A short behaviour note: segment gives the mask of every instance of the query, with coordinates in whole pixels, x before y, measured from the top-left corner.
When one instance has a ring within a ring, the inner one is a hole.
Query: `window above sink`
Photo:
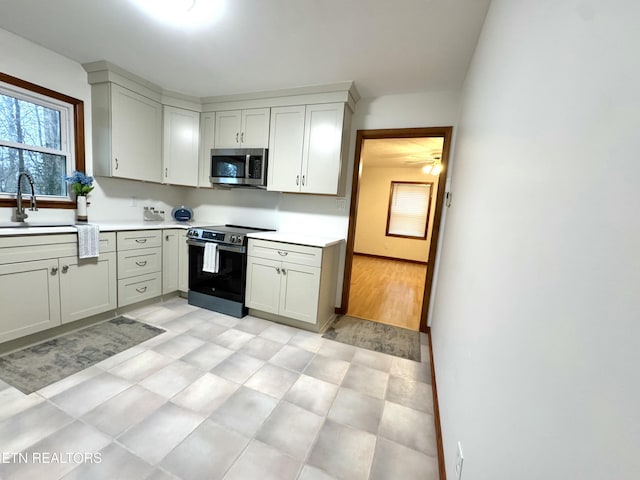
[[[76,208],[64,178],[75,170],[85,171],[84,146],[84,105],[82,101],[8,75],[0,73],[0,207],[15,206],[18,174],[27,171],[33,178],[39,208]],[[27,201],[29,196],[25,195]]]

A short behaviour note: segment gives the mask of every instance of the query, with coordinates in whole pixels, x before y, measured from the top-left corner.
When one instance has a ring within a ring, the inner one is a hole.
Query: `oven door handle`
[[[224,251],[240,253],[246,253],[246,246],[230,246],[226,245],[218,244],[218,251]],[[190,245],[204,248],[205,244],[209,242],[204,241],[200,241],[188,239],[186,244]]]

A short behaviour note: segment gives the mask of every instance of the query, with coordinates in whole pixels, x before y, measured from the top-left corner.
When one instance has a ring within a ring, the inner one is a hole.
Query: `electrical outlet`
[[[345,211],[346,209],[346,199],[344,198],[336,198],[336,209],[340,211]]]
[[[458,440],[457,449],[457,453],[456,458],[455,469],[457,477],[457,480],[461,480],[462,478],[462,471],[464,458],[461,444]]]
[[[138,201],[137,197],[133,196],[132,198],[131,196],[131,205],[132,207],[136,207],[137,205],[137,199]]]

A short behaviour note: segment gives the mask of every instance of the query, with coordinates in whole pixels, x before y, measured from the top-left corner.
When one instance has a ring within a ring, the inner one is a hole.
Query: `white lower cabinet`
[[[100,233],[100,258],[78,260],[77,239],[75,234],[48,235],[44,236],[31,235],[0,238],[0,304],[2,308],[0,319],[0,342],[4,342],[115,309],[116,305],[116,274],[115,233]]]
[[[189,255],[189,251],[187,241],[187,230],[181,230],[179,235],[178,256],[179,260],[178,265],[178,290],[186,293],[188,289]]]
[[[178,290],[179,282],[180,255],[179,244],[181,233],[179,230],[163,230],[162,234],[163,238],[162,257],[162,293],[167,294]]]
[[[323,248],[252,239],[249,242],[247,266],[246,303],[254,315],[267,314],[265,318],[286,322],[292,320],[296,326],[303,326],[315,330],[322,330],[335,316],[336,281],[337,275],[337,246]]]
[[[162,295],[162,254],[163,240],[161,230],[139,230],[135,231],[117,232],[118,268],[118,307],[122,307]]]
[[[43,260],[15,263],[0,265],[0,302],[3,311],[0,322],[0,342],[13,339],[60,325],[61,319],[59,285],[57,273],[58,265],[58,259]]]
[[[101,255],[96,259],[81,260],[76,257],[70,257],[59,259],[61,312],[62,324],[74,321],[107,311],[115,309],[117,305],[116,278],[116,253],[107,253]]]

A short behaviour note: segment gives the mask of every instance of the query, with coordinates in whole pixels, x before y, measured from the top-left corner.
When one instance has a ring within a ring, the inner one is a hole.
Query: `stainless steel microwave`
[[[214,185],[237,186],[266,188],[267,180],[268,149],[211,149],[211,159],[210,182]]]

